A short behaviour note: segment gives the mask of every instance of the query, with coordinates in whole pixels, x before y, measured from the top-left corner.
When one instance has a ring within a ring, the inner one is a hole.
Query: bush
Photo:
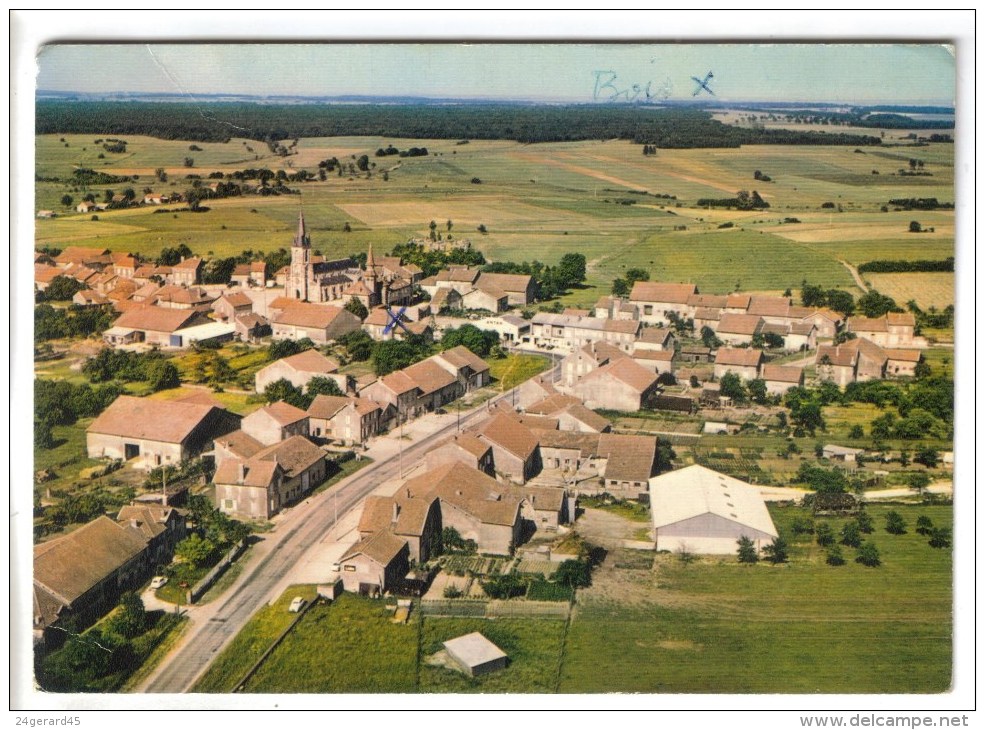
[[[940,549],[943,548],[951,548],[951,530],[947,528],[932,528],[930,535],[930,539],[928,543],[931,547]]]
[[[814,534],[815,530],[814,521],[808,517],[797,517],[792,522],[792,529],[795,534]]]
[[[501,600],[521,596],[526,592],[527,584],[525,580],[515,573],[508,573],[510,574],[492,577],[485,581],[481,581],[480,584],[486,594],[491,598]]]
[[[444,587],[443,594],[444,598],[453,599],[462,597],[463,593],[461,589],[454,585],[449,584]]]
[[[819,546],[825,547],[833,545],[834,541],[834,535],[831,527],[827,522],[816,525],[816,541]]]
[[[933,524],[929,517],[925,515],[921,515],[917,518],[916,525],[916,533],[923,535],[930,535],[934,529]]]
[[[769,562],[776,564],[782,563],[787,561],[789,556],[788,550],[788,546],[784,538],[778,536],[769,544],[763,547],[763,552]]]
[[[591,585],[591,566],[588,562],[581,560],[565,560],[558,568],[553,577],[554,582],[572,587],[586,587]]]
[[[858,525],[860,533],[871,534],[874,530],[874,523],[872,517],[866,512],[860,511],[856,517],[856,522]]]
[[[861,532],[857,522],[851,521],[843,525],[841,532],[841,544],[850,547],[858,548],[862,545]]]

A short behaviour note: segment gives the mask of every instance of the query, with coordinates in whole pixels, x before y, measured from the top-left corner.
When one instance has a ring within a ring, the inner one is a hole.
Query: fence
[[[567,601],[496,600],[489,601],[462,599],[430,599],[420,601],[420,609],[422,616],[466,617],[489,618],[535,618],[566,619],[569,615],[571,607]]]
[[[246,541],[244,540],[238,543],[193,587],[189,590],[189,603],[195,603],[212,585],[241,553],[245,550],[246,545]]]

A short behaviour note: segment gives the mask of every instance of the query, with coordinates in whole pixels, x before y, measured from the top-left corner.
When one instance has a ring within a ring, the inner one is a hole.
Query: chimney
[[[247,471],[245,463],[241,462],[238,465],[238,483],[243,485],[245,478]]]
[[[138,520],[135,518],[131,518],[129,521],[129,526],[134,529],[138,529],[140,524]]]
[[[400,507],[395,501],[392,506],[392,517],[391,522],[395,523],[397,521],[400,511]]]

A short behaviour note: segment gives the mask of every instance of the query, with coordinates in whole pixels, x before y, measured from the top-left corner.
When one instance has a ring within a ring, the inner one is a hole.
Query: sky
[[[574,44],[457,44],[230,44],[46,45],[38,50],[38,90],[93,93],[131,92],[195,94],[412,96],[582,102],[623,102],[641,98],[689,100],[698,87],[692,77],[703,79],[711,71],[708,87],[720,101],[784,101],[859,104],[885,103],[954,105],[955,98],[955,61],[952,49],[942,44]],[[697,98],[713,98],[702,89]]]

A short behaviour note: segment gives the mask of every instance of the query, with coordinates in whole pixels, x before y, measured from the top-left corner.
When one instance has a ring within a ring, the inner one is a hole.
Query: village
[[[104,348],[140,357],[287,343],[285,354],[254,370],[250,389],[261,400],[245,414],[227,410],[219,394],[198,387],[166,400],[121,393],[85,429],[85,456],[104,466],[94,477],[148,474],[131,503],[35,545],[34,630],[39,652],[58,650],[66,627],[84,628],[112,610],[127,591],[142,590],[145,600],[191,611],[251,542],[276,537],[279,515],[304,513],[316,492],[336,490],[366,463],[398,462],[396,475],[364,485],[349,513],[334,515],[326,538],[298,569],[324,600],[338,600],[342,591],[370,597],[408,597],[393,604],[405,622],[410,610],[456,615],[456,603],[495,612],[496,601],[523,598],[548,615],[566,615],[576,587],[589,585],[592,571],[606,570],[579,524],[586,512],[616,508],[646,519],[616,541],[617,546],[680,556],[733,555],[785,559],[786,543],[770,516],[767,501],[797,502],[809,494],[841,514],[857,512],[863,489],[894,484],[885,494],[919,496],[954,463],[950,452],[924,448],[915,478],[906,453],[860,445],[861,428],[843,439],[817,443],[814,466],[800,459],[784,476],[747,459],[730,462],[729,439],[772,432],[803,437],[825,430],[813,394],[920,377],[929,346],[910,311],[848,316],[829,307],[797,305],[792,295],[704,294],[693,284],[637,279],[626,296],[603,296],[592,309],[531,310],[540,297],[534,276],[483,272],[479,266],[450,264],[426,278],[421,267],[395,256],[330,259],[314,254],[303,211],[299,213],[288,265],[272,273],[261,263],[237,265],[226,283],[203,285],[204,258],[185,255],[169,267],[105,249],[76,247],[35,253],[35,288],[41,300],[69,291],[73,308],[111,313],[98,336]],[[376,343],[415,343],[416,352],[379,375],[345,368],[359,336]],[[505,654],[479,633],[445,648],[470,675],[503,668]],[[455,330],[478,334],[485,358],[523,358],[536,367],[519,382],[493,384],[488,360],[456,341]],[[405,431],[422,452],[404,464]],[[780,439],[775,457],[789,460],[797,445]],[[303,612],[316,596],[297,596],[290,611]],[[709,453],[698,448],[702,439],[716,442]]]

